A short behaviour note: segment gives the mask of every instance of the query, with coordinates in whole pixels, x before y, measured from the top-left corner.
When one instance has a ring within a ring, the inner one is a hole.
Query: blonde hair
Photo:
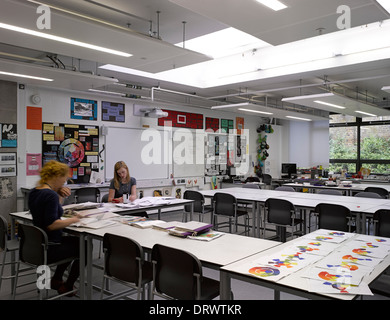
[[[130,175],[129,170],[125,162],[123,161],[119,161],[115,164],[114,169],[114,185],[115,189],[119,190],[120,184],[120,180],[121,180],[117,172],[119,169],[124,168],[126,169],[127,173],[126,180],[125,178],[125,183],[131,182],[130,181]]]
[[[56,161],[53,160],[46,163],[45,164],[42,168],[40,174],[41,179],[39,181],[37,185],[41,186],[54,177],[60,177],[69,176],[69,168],[66,164]]]

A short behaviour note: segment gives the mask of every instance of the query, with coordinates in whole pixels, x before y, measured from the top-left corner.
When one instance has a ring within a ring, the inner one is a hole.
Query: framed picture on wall
[[[121,122],[125,122],[125,104],[121,103],[117,103],[105,101],[102,101],[101,105],[102,109],[102,113],[101,113],[103,122],[104,121]]]
[[[15,164],[16,166],[16,153],[12,152],[13,153],[0,153],[0,165],[4,165]]]
[[[6,177],[15,176],[17,175],[16,154],[17,153],[0,153],[0,177]]]
[[[97,101],[93,100],[84,99],[78,98],[71,98],[71,119],[90,120],[97,120]]]

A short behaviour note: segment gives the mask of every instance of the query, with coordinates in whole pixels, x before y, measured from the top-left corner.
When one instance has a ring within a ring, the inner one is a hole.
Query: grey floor
[[[233,279],[232,282],[232,290],[234,294],[234,299],[239,300],[274,300],[274,291],[266,288]],[[18,289],[17,291],[16,300],[34,300],[38,299],[38,295],[35,283]],[[0,300],[12,300],[11,289],[11,280],[4,280],[0,292]],[[181,221],[182,217],[182,211],[175,211],[173,212],[167,212],[163,213],[161,219],[167,221]],[[94,240],[94,264],[102,266],[103,260],[102,253],[99,259],[100,247],[100,242]],[[94,268],[92,281],[94,286],[101,287],[102,279],[102,271],[97,268]],[[204,275],[219,280],[219,272],[208,268],[204,268]],[[109,287],[112,292],[120,292],[126,288],[115,282],[111,282]],[[285,293],[281,293],[281,300],[305,300],[305,299]],[[389,300],[389,298],[376,294],[372,296],[364,296],[364,300]],[[93,300],[100,299],[100,291],[94,289],[93,294]],[[66,297],[60,298],[64,300],[78,300],[78,296],[70,298]],[[203,221],[210,221],[210,216],[206,215]],[[10,271],[9,266],[6,269],[6,276]],[[35,281],[36,277],[30,276],[31,281]],[[156,215],[149,215],[153,219],[157,219]],[[50,294],[55,294],[55,291],[50,291]],[[271,236],[271,232],[265,236]],[[160,298],[156,297],[157,301]],[[28,280],[24,279],[23,282]]]

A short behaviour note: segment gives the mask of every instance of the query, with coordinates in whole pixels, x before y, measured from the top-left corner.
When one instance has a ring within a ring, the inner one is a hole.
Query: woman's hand
[[[69,188],[65,187],[61,187],[58,191],[57,193],[62,197],[65,198],[70,196],[71,194],[71,190]]]

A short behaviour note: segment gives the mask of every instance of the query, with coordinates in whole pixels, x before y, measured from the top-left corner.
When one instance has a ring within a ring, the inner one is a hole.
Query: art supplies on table
[[[210,230],[213,226],[212,224],[202,223],[204,222],[188,221],[190,222],[183,223],[179,226],[174,227],[176,228],[169,229],[168,233],[171,235],[179,236],[180,237],[195,236],[206,232]]]

